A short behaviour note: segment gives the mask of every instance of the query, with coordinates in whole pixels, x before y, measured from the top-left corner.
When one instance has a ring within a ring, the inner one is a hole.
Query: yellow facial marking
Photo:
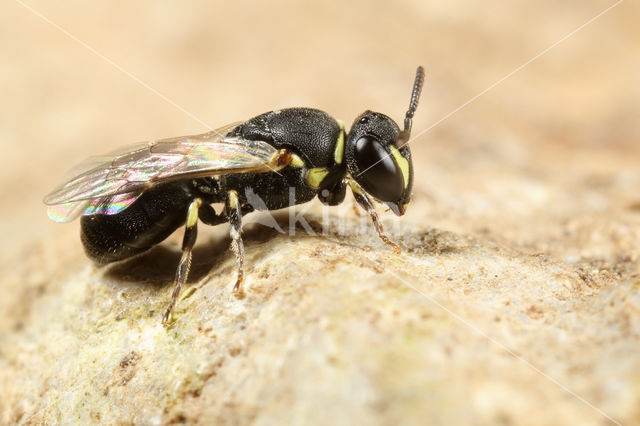
[[[317,167],[319,168],[313,168],[308,171],[306,179],[308,184],[314,188],[318,188],[323,180],[329,172],[326,168]]]
[[[196,225],[198,219],[198,215],[199,207],[201,206],[202,202],[200,199],[196,199],[195,201],[190,204],[187,217],[186,226],[188,227],[192,227]]]
[[[337,120],[340,128],[340,132],[336,144],[334,155],[334,159],[336,164],[341,164],[343,160],[344,148],[344,124],[341,120]]]
[[[407,188],[409,183],[410,173],[408,160],[402,156],[398,149],[395,146],[391,145],[389,147],[393,158],[397,165],[401,170],[404,182],[404,187]]]
[[[236,209],[238,204],[238,196],[236,191],[234,190],[230,191],[229,190],[228,197],[229,201],[229,205],[232,209]]]
[[[291,161],[290,165],[294,167],[300,168],[304,166],[305,163],[304,162],[298,155],[294,154],[290,154],[291,156]]]

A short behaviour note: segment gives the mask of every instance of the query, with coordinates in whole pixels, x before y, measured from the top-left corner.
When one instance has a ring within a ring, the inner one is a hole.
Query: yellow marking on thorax
[[[305,165],[304,161],[297,155],[292,153],[289,155],[291,156],[291,160],[290,165],[294,167],[300,168],[304,166]]]
[[[404,187],[407,188],[409,183],[410,173],[408,160],[402,156],[398,149],[395,146],[391,145],[389,147],[392,155],[397,165],[401,170],[404,182]]]
[[[334,155],[334,159],[336,164],[341,164],[343,160],[344,150],[344,124],[341,120],[337,120],[340,128],[340,132],[337,140]]]
[[[308,170],[306,178],[307,182],[311,187],[315,188],[319,187],[323,179],[327,176],[329,172],[326,168],[322,167],[313,168]]]

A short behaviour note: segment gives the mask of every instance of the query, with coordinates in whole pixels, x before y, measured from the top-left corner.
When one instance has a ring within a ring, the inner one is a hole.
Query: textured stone
[[[0,423],[51,424],[127,423],[280,424],[573,424],[640,423],[640,186],[637,70],[639,65],[637,3],[625,2],[412,142],[416,172],[415,195],[406,215],[399,219],[379,209],[391,236],[404,250],[397,256],[379,240],[365,217],[355,216],[350,201],[325,213],[316,203],[303,214],[315,236],[298,223],[294,237],[249,221],[265,222],[249,215],[245,229],[247,276],[244,299],[231,296],[236,265],[225,227],[201,228],[191,278],[178,304],[175,323],[166,329],[160,323],[179,256],[180,233],[142,257],[102,268],[94,267],[82,253],[76,223],[63,227],[47,221],[40,199],[73,161],[140,139],[199,132],[193,121],[18,5],[9,2],[0,14],[0,33],[8,59],[0,71],[0,138],[5,159],[0,170],[1,220],[0,273]],[[288,2],[226,10],[203,3],[190,9],[162,3],[149,8],[133,4],[102,11],[78,1],[68,10],[34,2],[35,8],[189,110],[219,125],[281,106],[306,105],[320,107],[348,122],[367,107],[400,117],[407,105],[413,69],[420,61],[428,70],[425,96],[413,122],[416,135],[608,6],[600,3],[440,3],[306,5]],[[289,213],[280,211],[274,219],[283,230],[289,231]],[[265,15],[275,20],[266,32]]]

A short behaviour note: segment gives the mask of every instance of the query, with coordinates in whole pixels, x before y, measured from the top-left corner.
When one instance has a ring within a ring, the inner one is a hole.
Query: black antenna
[[[421,65],[417,67],[409,108],[406,113],[404,123],[404,128],[401,132],[395,144],[399,148],[403,147],[408,141],[410,137],[412,125],[412,119],[417,108],[424,81],[424,69]]]

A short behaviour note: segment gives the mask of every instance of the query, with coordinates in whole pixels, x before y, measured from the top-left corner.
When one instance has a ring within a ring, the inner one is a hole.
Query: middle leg
[[[238,266],[238,270],[236,282],[233,288],[233,293],[240,296],[242,292],[241,286],[244,280],[244,250],[243,241],[241,236],[242,224],[241,220],[242,216],[242,212],[237,192],[231,189],[228,193],[225,205],[225,212],[231,226],[230,231],[230,235],[233,241],[232,243],[232,247],[237,257]]]

